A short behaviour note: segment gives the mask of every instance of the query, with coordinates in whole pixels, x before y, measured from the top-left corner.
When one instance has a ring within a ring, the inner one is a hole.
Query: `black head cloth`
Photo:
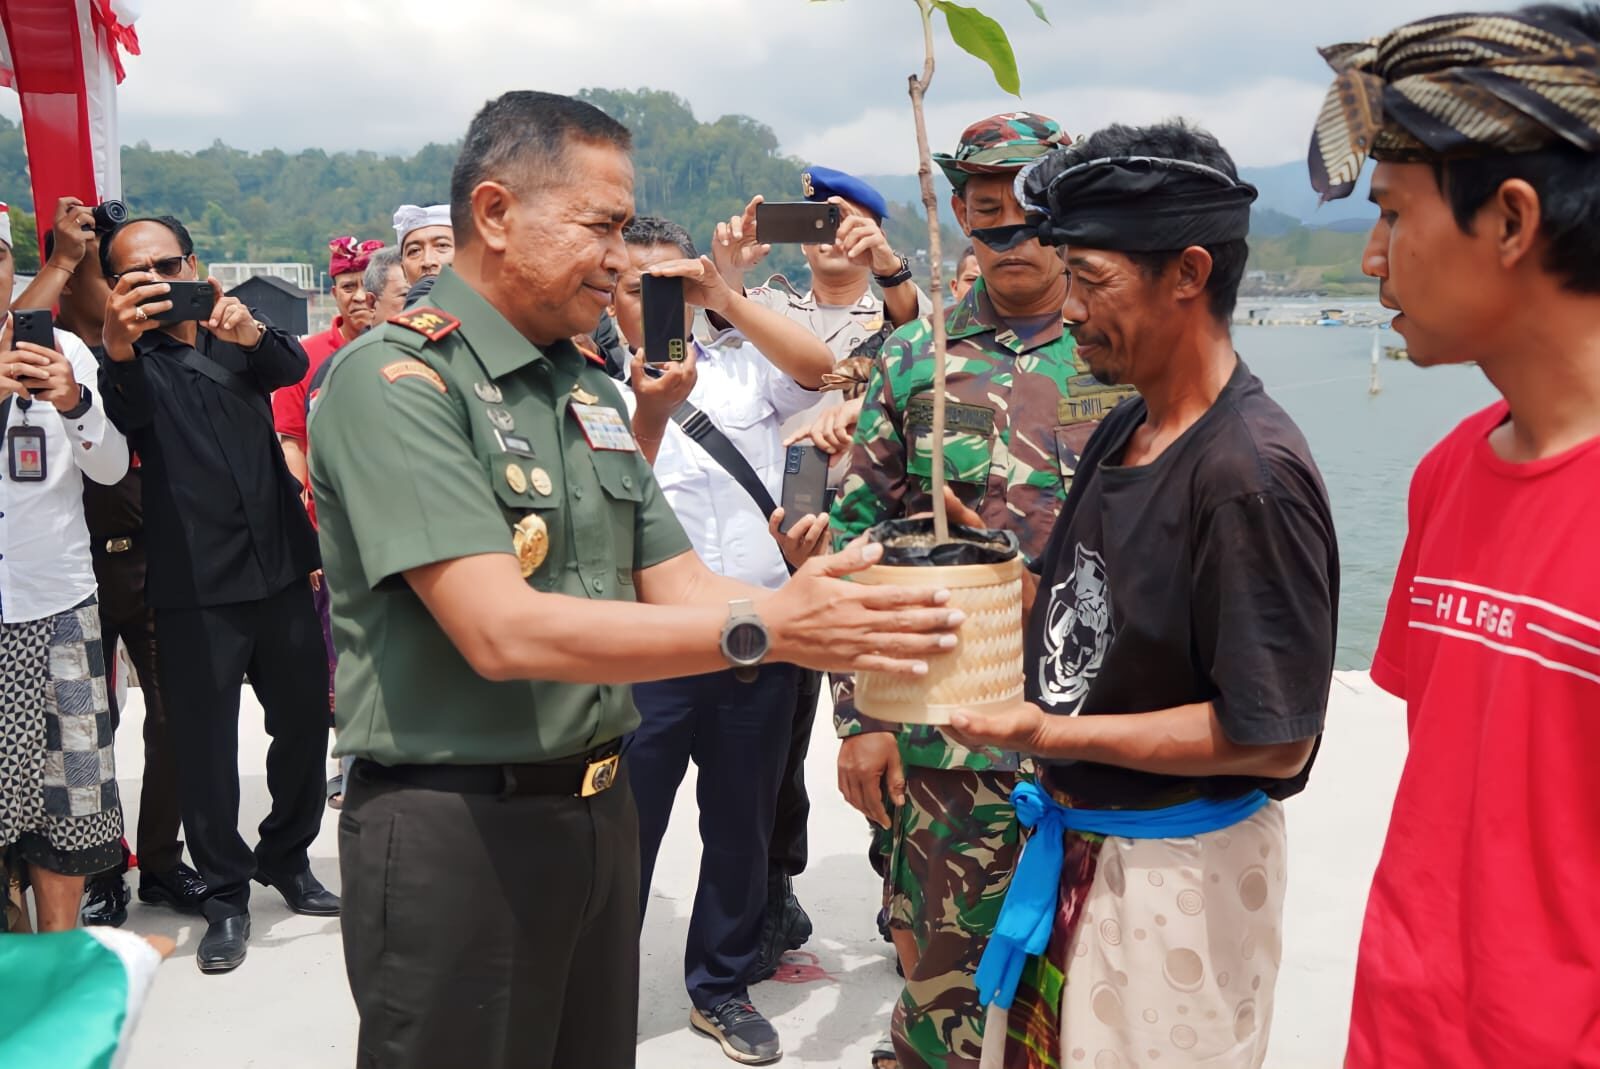
[[[1190,161],[1144,156],[1107,157],[1085,160],[1072,148],[1053,153],[1018,175],[1015,189],[1028,219],[1029,235],[1048,245],[1067,245],[1127,252],[1161,252],[1244,239],[1249,232],[1250,206],[1258,196],[1256,188],[1218,169]]]

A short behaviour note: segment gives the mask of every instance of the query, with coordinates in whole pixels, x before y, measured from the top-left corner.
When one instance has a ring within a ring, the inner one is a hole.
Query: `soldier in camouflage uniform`
[[[935,156],[955,189],[954,208],[964,230],[973,235],[983,276],[947,316],[948,360],[945,467],[953,493],[988,527],[1015,531],[1029,561],[1042,551],[1071,481],[1079,452],[1101,416],[1132,389],[1102,386],[1077,359],[1061,315],[1068,283],[1061,256],[1033,240],[997,251],[1005,236],[987,231],[1024,222],[1010,184],[1019,169],[1068,139],[1056,122],[1032,113],[1013,113],[985,119],[966,130],[956,154]],[[1021,841],[1008,797],[1019,772],[1018,754],[964,749],[933,726],[880,724],[856,712],[848,679],[836,685],[836,727],[841,738],[840,781],[853,805],[886,830],[885,896],[907,983],[892,1018],[892,1036],[902,1069],[963,1069],[979,1065],[982,1017],[972,978],[1009,882]],[[895,332],[874,363],[841,497],[830,518],[841,542],[877,523],[931,509],[933,330],[926,318]]]

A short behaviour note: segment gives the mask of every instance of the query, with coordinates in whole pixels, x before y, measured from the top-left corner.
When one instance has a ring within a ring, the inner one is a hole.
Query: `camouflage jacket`
[[[999,319],[980,280],[947,317],[948,350],[945,433],[945,469],[952,490],[992,528],[1014,531],[1029,562],[1044,550],[1084,444],[1101,418],[1133,389],[1100,385],[1076,357],[1073,341],[1057,316],[1025,336]],[[841,544],[881,521],[928,511],[931,507],[933,333],[930,319],[902,327],[887,341],[873,368],[842,491],[830,517]],[[906,763],[926,768],[1017,769],[1018,755],[996,751],[968,752],[932,726],[897,726],[874,721],[855,711],[850,679],[835,678],[835,727],[841,738],[867,731],[897,731]]]

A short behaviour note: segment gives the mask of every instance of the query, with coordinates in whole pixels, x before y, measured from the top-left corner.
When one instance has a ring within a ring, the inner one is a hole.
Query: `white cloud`
[[[1116,121],[1138,125],[1174,117],[1184,117],[1214,132],[1242,166],[1277,164],[1302,153],[1325,90],[1324,86],[1275,78],[1224,92],[1207,95],[1131,87],[1094,87],[1040,92],[1008,106],[992,98],[956,103],[930,103],[927,116],[930,142],[935,151],[952,151],[966,125],[992,113],[1024,108],[1056,118],[1075,138]],[[909,103],[894,106],[875,107],[846,123],[785,138],[785,144],[804,159],[866,174],[907,174],[917,166]]]
[[[740,112],[774,127],[786,151],[872,171],[910,171],[915,154],[904,77],[920,66],[921,44],[913,6],[903,0],[851,0],[825,4],[777,0],[162,0],[148,4],[138,27],[145,54],[130,58],[120,101],[124,140],[193,150],[219,139],[242,148],[413,150],[426,142],[454,140],[484,100],[509,88],[649,87],[678,93],[705,119]],[[1077,0],[1044,0],[1054,25],[1036,22],[1020,0],[986,0],[982,6],[1006,24],[1016,44],[1026,96],[1021,105],[1057,116],[1077,135],[1111,120],[1146,121],[1179,112],[1212,128],[1244,163],[1276,163],[1301,154],[1328,73],[1313,46],[1374,33],[1437,8],[1440,0],[1350,0],[1318,6],[1274,0],[1132,0],[1094,7]],[[930,133],[936,145],[949,147],[970,120],[1020,105],[994,87],[986,67],[955,49],[941,29]],[[0,91],[0,112],[16,117],[15,96]]]

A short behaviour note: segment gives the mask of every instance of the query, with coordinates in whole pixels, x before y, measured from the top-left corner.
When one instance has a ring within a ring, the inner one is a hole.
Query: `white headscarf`
[[[0,241],[10,250],[13,246],[11,223],[8,207],[4,202],[0,202]]]
[[[403,244],[408,234],[420,228],[434,226],[451,226],[450,206],[446,203],[424,207],[407,204],[399,207],[394,214],[393,223],[398,243]]]

